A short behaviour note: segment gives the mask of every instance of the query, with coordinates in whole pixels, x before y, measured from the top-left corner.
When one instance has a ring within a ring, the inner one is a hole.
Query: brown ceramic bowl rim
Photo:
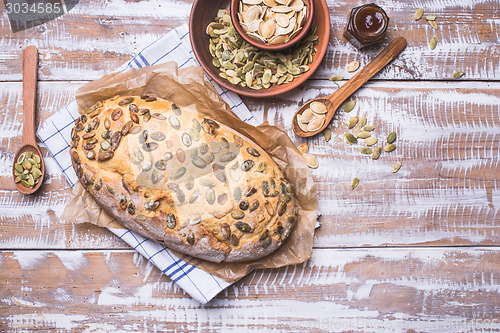
[[[270,51],[278,51],[286,49],[291,47],[299,42],[302,38],[306,36],[313,21],[314,15],[314,0],[303,0],[306,6],[308,6],[308,14],[304,24],[303,23],[302,29],[297,36],[287,42],[283,44],[275,45],[271,45],[258,42],[248,36],[244,31],[240,24],[238,19],[237,14],[239,10],[239,4],[242,0],[231,0],[230,10],[230,14],[233,25],[240,36],[248,43],[260,49]]]

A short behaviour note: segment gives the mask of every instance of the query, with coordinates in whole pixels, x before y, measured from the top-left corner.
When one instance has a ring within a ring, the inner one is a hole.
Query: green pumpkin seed
[[[388,144],[384,147],[384,151],[387,152],[391,152],[395,150],[396,149],[396,145],[391,143],[392,144]]]
[[[357,143],[357,139],[353,134],[349,133],[346,133],[344,134],[346,142],[351,145],[355,143]]]
[[[370,125],[366,125],[363,127],[363,131],[371,132],[372,131],[375,129],[374,126]]]
[[[238,186],[237,185],[233,191],[233,199],[238,202],[242,197],[242,192],[240,187]]]
[[[397,136],[396,132],[392,132],[388,135],[387,139],[387,143],[391,144],[396,141]]]
[[[359,133],[358,138],[365,139],[366,139],[371,136],[371,133],[366,131],[363,131]]]
[[[359,184],[359,179],[357,178],[353,178],[352,182],[351,183],[351,189],[354,190]]]
[[[23,173],[24,170],[21,164],[15,164],[15,170],[21,173]]]
[[[430,20],[428,21],[427,21],[431,27],[435,30],[439,29],[438,28],[436,21]]]
[[[251,160],[246,160],[242,163],[241,168],[244,171],[248,171],[254,166],[254,162]]]
[[[257,166],[256,170],[259,172],[263,172],[265,171],[267,167],[267,163],[265,162],[259,162],[259,164]]]
[[[360,147],[360,152],[363,154],[368,155],[372,154],[372,149],[368,147],[362,147],[361,149]]]
[[[401,162],[397,162],[393,165],[392,169],[392,173],[397,173],[400,169],[402,165],[402,163]]]
[[[428,15],[425,17],[427,21],[435,21],[437,17],[436,15]]]
[[[186,172],[186,168],[185,167],[181,167],[177,169],[170,177],[172,180],[176,180],[181,178]]]
[[[17,164],[21,164],[20,165],[24,162],[26,155],[26,153],[23,153],[19,155],[17,162]]]
[[[351,117],[348,122],[348,128],[350,129],[354,127],[358,122],[358,117]]]
[[[420,8],[416,10],[414,14],[414,20],[417,21],[423,16],[424,10],[421,8]]]
[[[432,37],[429,43],[429,47],[432,51],[433,50],[436,48],[437,44],[437,39],[434,37]],[[429,21],[432,22],[434,21]]]
[[[465,72],[461,71],[457,71],[453,73],[453,77],[456,79],[459,79],[464,76]]]
[[[326,128],[323,132],[323,135],[326,142],[328,142],[331,138],[331,132],[330,128]]]
[[[360,117],[359,124],[360,128],[364,127],[366,125],[367,121],[366,115],[365,117],[364,115]]]
[[[380,157],[382,150],[382,148],[380,147],[375,147],[375,149],[373,151],[372,155],[372,159],[376,160]]]
[[[337,74],[337,75],[330,76],[329,80],[332,81],[340,81],[344,79],[345,78],[341,75]]]
[[[344,111],[348,113],[350,112],[354,109],[356,102],[357,101],[351,100],[350,101],[346,103],[344,107]]]
[[[365,140],[366,145],[369,146],[375,145],[378,141],[375,137],[370,137]]]

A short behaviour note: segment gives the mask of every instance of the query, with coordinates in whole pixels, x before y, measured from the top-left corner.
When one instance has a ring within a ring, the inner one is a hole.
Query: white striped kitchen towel
[[[159,243],[143,237],[127,229],[118,229],[108,228],[144,256],[196,300],[202,303],[206,303],[231,284],[188,263],[177,257],[169,250]],[[74,121],[79,115],[77,102],[74,100],[42,124],[37,133],[38,137],[46,146],[72,186],[76,184],[78,180],[71,163],[69,151],[70,134]],[[124,72],[130,68],[137,68],[176,60],[180,68],[198,64],[193,55],[190,43],[187,25],[183,25],[167,34],[146,47],[136,56],[117,70]],[[221,87],[207,76],[206,78],[210,81],[223,100],[228,103],[232,110],[240,119],[253,125],[258,125],[256,120],[249,111],[238,95]]]

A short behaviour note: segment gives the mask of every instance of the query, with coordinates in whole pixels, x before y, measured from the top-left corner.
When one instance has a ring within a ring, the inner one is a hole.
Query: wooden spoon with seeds
[[[17,152],[15,156],[12,173],[15,180],[17,176],[15,166],[16,165],[20,155],[30,152],[34,155],[33,156],[37,155],[40,160],[39,164],[41,173],[38,183],[34,184],[30,187],[26,187],[19,182],[16,183],[17,190],[24,194],[31,194],[38,190],[43,181],[45,171],[45,167],[42,155],[36,142],[35,135],[35,111],[36,91],[38,60],[38,49],[34,46],[27,46],[23,52],[23,130],[22,145]]]
[[[344,101],[356,91],[365,83],[400,54],[405,48],[407,44],[406,38],[399,37],[394,40],[378,55],[366,66],[332,94],[327,96],[311,100],[302,105],[296,113],[293,118],[292,124],[294,132],[299,136],[304,137],[311,137],[323,131],[328,126],[336,111]],[[312,102],[319,102],[325,104],[328,110],[326,113],[326,118],[322,126],[315,131],[305,132],[299,126],[297,116],[307,110]]]

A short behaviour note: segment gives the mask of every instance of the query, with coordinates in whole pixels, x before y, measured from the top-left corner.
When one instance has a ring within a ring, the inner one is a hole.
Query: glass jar
[[[344,37],[357,48],[360,49],[364,47],[376,44],[384,40],[389,22],[389,18],[383,9],[375,4],[374,3],[352,8],[347,27],[344,33]]]

